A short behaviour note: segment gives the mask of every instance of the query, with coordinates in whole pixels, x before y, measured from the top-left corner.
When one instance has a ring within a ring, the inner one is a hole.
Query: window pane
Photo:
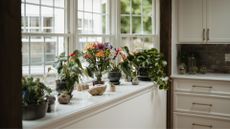
[[[55,9],[54,23],[55,27],[54,25],[54,32],[57,33],[64,33],[65,31],[65,20],[64,9],[59,9],[55,8],[54,11]]]
[[[88,12],[92,12],[92,6],[93,8],[92,4],[92,0],[84,0],[84,10]]]
[[[45,64],[47,64],[52,65],[52,64],[55,60],[56,56],[57,44],[57,40],[56,42],[54,37],[48,37],[47,39],[46,37],[45,46]]]
[[[141,33],[141,17],[139,17],[133,16],[132,19],[132,33]]]
[[[133,51],[140,51],[138,50],[143,49],[144,45],[142,41],[142,38],[138,37],[134,37],[132,41],[134,42],[132,42],[134,49],[133,47]]]
[[[143,4],[143,13],[144,15],[151,16],[152,14],[152,0],[142,0]]]
[[[64,9],[65,5],[65,0],[54,0],[54,3],[55,7],[63,7]]]
[[[83,8],[83,1],[85,0],[78,0],[77,3],[78,1],[77,5],[78,3],[78,10],[81,10],[82,12]]]
[[[34,66],[38,65],[42,65],[43,63],[44,58],[43,54],[43,50],[44,46],[43,48],[44,43],[44,39],[41,37],[33,37],[35,36],[31,37],[31,46],[30,44],[31,50],[31,65],[36,65]]]
[[[151,37],[146,37],[148,38],[143,38],[144,45],[144,49],[154,48],[153,47],[153,38]]]
[[[130,33],[130,17],[128,16],[121,16],[121,33],[126,33],[126,34]]]
[[[143,17],[143,25],[144,29],[143,27],[144,33],[145,34],[152,34],[152,24],[151,17]]]
[[[131,42],[129,37],[122,37],[121,42],[121,46],[126,46],[130,48],[131,51],[132,47],[130,43]]]
[[[101,19],[96,19],[95,21],[93,21],[92,13],[84,13],[83,25],[84,31],[83,29],[83,33],[88,34],[93,33],[93,22],[95,22],[97,21],[96,20],[100,20]]]
[[[132,13],[135,14],[141,14],[141,0],[132,0]]]
[[[53,6],[53,0],[41,0],[41,3],[42,5],[46,5]],[[55,2],[59,2],[60,1],[56,0]]]
[[[43,26],[42,24],[42,31],[45,32],[50,32],[48,33],[53,32],[53,8],[45,7],[41,7],[42,12],[41,13]]]
[[[130,1],[131,0],[120,0],[120,8],[121,14],[129,14],[131,12]]]
[[[78,19],[78,32],[81,34],[83,31],[83,13],[82,12],[78,12],[78,17],[77,15]]]
[[[98,13],[104,13],[105,15],[106,11],[107,5],[107,0],[93,0],[93,12]]]

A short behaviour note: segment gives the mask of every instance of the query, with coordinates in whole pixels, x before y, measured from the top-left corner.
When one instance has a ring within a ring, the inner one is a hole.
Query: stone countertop
[[[176,79],[194,79],[203,80],[207,80],[222,81],[230,81],[230,74],[225,74],[211,73],[207,73],[205,74],[175,74],[171,75],[171,78]]]
[[[79,115],[79,121],[81,119],[80,118],[89,115],[91,111],[91,113],[104,107],[108,107],[115,103],[120,103],[126,99],[130,99],[141,93],[145,91],[152,90],[154,86],[152,82],[144,82],[140,81],[138,85],[131,85],[131,83],[122,81],[120,85],[116,87],[116,92],[110,92],[108,91],[109,87],[107,87],[106,92],[101,96],[92,96],[87,92],[89,91],[80,91],[82,92],[74,91],[73,93],[73,97],[70,103],[71,104],[63,105],[59,104],[56,100],[55,105],[54,112],[48,113],[46,113],[46,116],[42,118],[37,120],[33,120],[29,121],[23,120],[23,128],[26,129],[37,129],[50,127],[50,125],[52,125],[63,122],[63,120],[71,118],[74,114],[74,116]]]

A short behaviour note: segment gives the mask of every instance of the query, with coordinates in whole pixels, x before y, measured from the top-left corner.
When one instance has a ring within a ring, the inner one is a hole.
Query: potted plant
[[[60,79],[56,80],[56,90],[58,91],[59,95],[63,92],[71,96],[70,99],[72,96],[72,90],[73,92],[75,82],[79,83],[79,81],[81,77],[83,74],[83,68],[80,61],[79,57],[81,56],[81,52],[77,50],[74,51],[74,52],[67,56],[65,56],[65,53],[61,53],[54,65],[53,65],[56,70],[57,70],[58,76],[58,78]]]
[[[84,56],[83,56],[88,64],[86,68],[86,72],[89,77],[96,77],[96,79],[93,83],[94,85],[97,84],[102,84],[105,82],[103,81],[102,80],[102,76],[103,72],[105,72],[109,70],[111,57],[111,49],[114,47],[108,43],[104,43],[94,42],[92,43],[88,43],[85,48]]]
[[[23,77],[22,80],[22,101],[23,119],[26,120],[33,120],[38,119],[44,117],[47,111],[48,105],[48,103],[45,96],[47,95],[45,94],[49,94],[51,93],[51,89],[47,87],[38,79],[36,79],[36,80],[31,77]]]
[[[146,49],[138,52],[130,53],[128,47],[125,46],[124,49],[128,56],[127,57],[128,61],[138,70],[138,77],[140,80],[149,81],[151,80],[152,81],[158,85],[160,89],[167,89],[168,87],[166,72],[165,73],[167,63],[163,58],[163,57],[160,53],[156,48]]]
[[[112,69],[109,71],[108,76],[110,82],[115,85],[119,85],[120,84],[121,72],[119,64],[117,65],[113,63],[112,62],[111,67]]]

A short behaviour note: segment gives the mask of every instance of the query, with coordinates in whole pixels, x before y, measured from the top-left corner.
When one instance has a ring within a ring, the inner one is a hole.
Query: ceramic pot
[[[121,84],[120,83],[120,81],[119,81],[121,77],[121,72],[109,72],[108,75],[109,80],[112,84],[117,85]]]
[[[151,81],[151,80],[148,76],[148,69],[150,68],[139,68],[138,71],[138,79],[142,81]]]
[[[48,102],[44,102],[38,105],[36,104],[29,105],[27,106],[23,106],[23,120],[34,120],[44,117],[46,114],[48,106]]]

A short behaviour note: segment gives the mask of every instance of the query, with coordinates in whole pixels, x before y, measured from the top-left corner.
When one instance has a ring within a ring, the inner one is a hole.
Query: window
[[[66,30],[66,17],[65,13],[67,8],[65,5],[67,0],[22,0],[21,5],[22,23],[21,28],[22,26],[22,63],[23,75],[32,75],[38,77],[42,77],[48,72],[48,68],[52,65],[55,60],[56,56],[65,51],[67,51],[67,48],[69,35]]]
[[[155,0],[120,0],[120,26],[121,42],[132,50],[144,48],[149,48],[154,47],[155,27],[155,13],[154,15],[155,9]]]
[[[78,31],[77,35],[78,39],[77,40],[77,44],[78,48],[83,49],[85,44],[85,43],[90,42],[98,41],[101,42],[111,42],[111,37],[110,16],[110,4],[111,0],[77,0],[78,9],[77,10],[77,27]]]

